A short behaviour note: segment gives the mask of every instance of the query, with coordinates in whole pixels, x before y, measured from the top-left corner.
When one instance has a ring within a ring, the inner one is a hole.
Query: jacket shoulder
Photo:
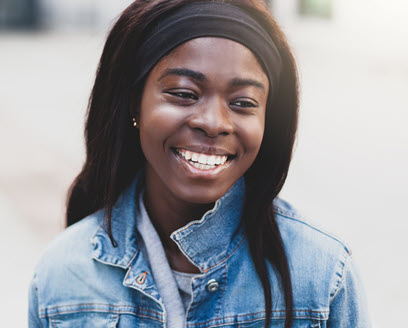
[[[79,280],[87,276],[93,265],[92,256],[93,246],[92,248],[91,239],[98,230],[100,226],[100,218],[97,212],[67,228],[53,239],[44,251],[37,262],[34,272],[34,277],[33,282],[37,288],[40,301],[40,306],[46,306],[47,298],[55,298],[56,295],[50,295],[50,291],[56,291],[60,290],[61,286],[65,286],[69,281],[73,281],[74,276]]]
[[[327,232],[316,225],[311,223],[304,217],[291,205],[287,202],[281,199],[277,199],[274,203],[274,209],[277,222],[287,255],[291,274],[291,278],[300,298],[297,302],[310,301],[306,299],[318,295],[320,300],[324,300],[322,304],[327,311],[332,297],[336,292],[344,274],[346,264],[349,260],[351,253],[351,249],[339,238],[332,234]]]
[[[101,219],[100,215],[98,213],[94,213],[69,227],[55,237],[43,252],[36,266],[36,273],[37,275],[49,270],[73,263],[78,261],[80,257],[91,257],[92,250],[91,239],[100,227]]]
[[[305,217],[295,208],[289,203],[279,198],[274,201],[274,210],[279,228],[283,238],[292,238],[296,237],[296,240],[309,241],[301,246],[307,246],[321,248],[319,247],[329,248],[330,251],[345,252],[351,255],[351,249],[344,240],[332,233],[327,231],[316,223],[310,221]],[[290,243],[288,239],[285,243]]]

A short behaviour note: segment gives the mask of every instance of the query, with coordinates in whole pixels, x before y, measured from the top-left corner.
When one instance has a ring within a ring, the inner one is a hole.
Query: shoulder
[[[36,273],[40,273],[45,271],[49,271],[53,268],[72,263],[77,262],[83,257],[90,257],[92,253],[91,239],[100,228],[101,220],[101,215],[97,212],[83,219],[77,223],[67,228],[53,239],[41,255],[36,267]]]
[[[319,295],[321,300],[325,298],[327,306],[330,300],[336,292],[345,273],[346,264],[350,261],[351,250],[349,246],[338,237],[313,224],[299,213],[294,207],[287,202],[281,199],[276,199],[274,203],[274,209],[278,226],[281,234],[287,255],[292,279],[301,295]]]
[[[39,295],[47,294],[51,291],[59,290],[61,285],[64,286],[67,280],[70,280],[74,274],[78,276],[86,276],[93,264],[92,257],[93,248],[90,240],[100,227],[101,215],[97,212],[69,227],[62,232],[49,244],[40,257],[35,268],[33,282],[38,290]]]
[[[291,248],[297,246],[316,248],[323,248],[328,252],[335,252],[351,254],[351,249],[341,238],[330,232],[328,232],[317,224],[304,217],[302,214],[289,203],[279,198],[274,201],[274,210],[280,231],[285,244]],[[295,239],[297,242],[293,243]]]

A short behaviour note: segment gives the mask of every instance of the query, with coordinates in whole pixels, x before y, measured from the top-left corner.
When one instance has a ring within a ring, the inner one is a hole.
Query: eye
[[[259,106],[258,105],[255,101],[247,99],[238,99],[230,103],[230,106],[239,110],[246,111],[253,109],[254,109]]]
[[[253,103],[248,101],[236,101],[230,104],[235,105],[241,107],[256,107],[256,104]]]
[[[169,90],[171,91],[166,91],[165,93],[170,95],[173,97],[188,100],[198,100],[198,96],[194,93],[190,91],[186,91],[182,90],[181,91],[175,90]]]

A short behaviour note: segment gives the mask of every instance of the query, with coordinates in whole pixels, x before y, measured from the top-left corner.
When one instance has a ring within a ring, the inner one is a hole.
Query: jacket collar
[[[227,192],[224,196],[216,202],[214,208],[205,213],[201,219],[190,223],[172,233],[171,238],[176,242],[183,253],[204,273],[225,260],[240,244],[243,239],[243,230],[240,224],[245,196],[245,185],[244,178],[240,178]],[[139,181],[143,172],[139,172],[136,178],[120,197],[113,208],[112,217],[112,232],[118,246],[114,248],[102,223],[96,233],[90,240],[93,248],[92,257],[100,262],[124,268],[128,268],[138,252],[136,240],[138,239],[135,221],[139,212],[136,206],[136,190],[140,187]],[[103,219],[104,210],[95,213],[101,223]]]
[[[205,213],[201,219],[197,221],[193,221],[172,233],[171,238],[176,242],[183,253],[203,272],[205,272],[222,262],[238,247],[243,239],[243,230],[240,225],[244,201],[245,191],[245,185],[244,178],[240,178],[227,192],[225,195],[216,202],[214,208]]]
[[[91,239],[91,243],[93,248],[92,257],[101,262],[124,268],[128,268],[138,251],[136,243],[137,235],[135,222],[136,206],[135,202],[136,196],[136,187],[141,176],[140,172],[131,184],[121,195],[115,205],[112,212],[112,235],[117,243],[117,247],[113,246],[109,237],[105,229],[105,225],[102,223],[105,212],[102,210],[96,213],[98,217],[100,224],[99,228]]]

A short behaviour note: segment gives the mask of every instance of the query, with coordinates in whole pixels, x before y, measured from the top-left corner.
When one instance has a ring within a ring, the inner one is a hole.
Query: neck
[[[213,207],[213,204],[191,204],[183,202],[170,195],[164,195],[151,190],[147,183],[144,198],[144,202],[146,210],[152,223],[155,228],[161,241],[171,268],[178,271],[182,272],[199,273],[197,267],[190,262],[180,250],[177,245],[170,237],[172,233],[190,222],[201,218],[207,210]]]
[[[144,200],[145,207],[150,219],[160,238],[167,256],[171,268],[178,271],[184,272],[199,273],[198,268],[190,262],[188,258],[181,252],[177,245],[170,237],[172,233],[186,225],[191,221],[200,219],[206,212],[214,206],[214,203],[206,204],[199,204],[187,202],[177,197],[167,189],[165,185],[157,183],[157,179],[152,178],[147,169],[146,178]]]
[[[177,245],[172,241],[170,237],[173,232],[188,224],[191,221],[200,219],[206,211],[213,207],[213,204],[193,204],[184,202],[170,195],[164,195],[150,189],[148,184],[147,184],[144,197],[145,206],[150,218],[162,242],[166,252],[178,250]]]

